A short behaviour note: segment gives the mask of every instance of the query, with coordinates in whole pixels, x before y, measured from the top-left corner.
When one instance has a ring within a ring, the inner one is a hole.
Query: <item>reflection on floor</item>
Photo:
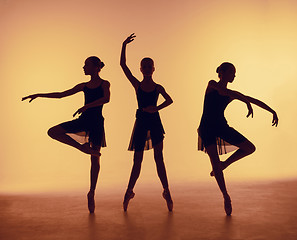
[[[54,240],[58,239],[85,240],[133,239],[146,240],[162,239],[175,240],[202,239],[223,240],[227,239],[244,240],[256,239],[261,240],[297,240],[297,181],[287,181],[287,182],[261,183],[235,183],[228,185],[233,205],[233,213],[231,217],[226,217],[223,208],[223,200],[215,185],[204,186],[196,184],[172,186],[172,194],[174,202],[174,212],[168,213],[165,202],[161,195],[161,189],[142,187],[136,190],[136,195],[125,214],[122,209],[122,198],[123,192],[117,191],[98,190],[96,197],[96,207],[95,214],[88,214],[86,203],[86,195],[77,194],[9,195],[0,195],[0,239],[6,240],[23,239]]]

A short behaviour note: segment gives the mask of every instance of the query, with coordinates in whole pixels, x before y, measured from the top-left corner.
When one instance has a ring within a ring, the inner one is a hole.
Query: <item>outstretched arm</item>
[[[246,96],[236,91],[231,90],[226,88],[223,88],[218,85],[216,81],[212,80],[211,80],[208,85],[208,88],[212,88],[216,90],[222,95],[228,96],[232,99],[237,99],[245,103],[246,103],[248,109],[248,113],[246,117],[250,117],[249,116],[253,117],[253,110],[251,104],[246,97]]]
[[[27,99],[31,99],[28,101],[31,102],[35,99],[39,97],[46,98],[63,98],[74,94],[80,91],[82,91],[85,83],[81,83],[70,89],[62,92],[44,93],[39,93],[27,96],[22,98],[22,102],[23,101]]]
[[[124,73],[135,89],[137,89],[139,85],[139,81],[135,78],[128,67],[126,63],[126,48],[127,44],[133,41],[135,37],[136,37],[134,33],[133,33],[123,42],[122,47],[121,53],[120,64],[124,72]]]
[[[110,100],[110,83],[108,81],[104,81],[102,84],[103,92],[103,97],[90,103],[85,105],[81,108],[76,111],[73,115],[73,117],[77,114],[79,114],[87,110],[87,109],[103,105],[104,104],[109,102]]]
[[[158,85],[157,88],[160,94],[164,97],[165,101],[161,104],[155,107],[156,106],[149,106],[143,109],[143,111],[147,112],[152,113],[156,112],[168,106],[173,103],[173,100],[172,99],[161,85]]]

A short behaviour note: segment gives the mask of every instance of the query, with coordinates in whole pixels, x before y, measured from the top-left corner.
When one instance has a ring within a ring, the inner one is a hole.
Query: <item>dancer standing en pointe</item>
[[[199,137],[198,142],[198,149],[206,151],[210,159],[213,169],[210,175],[215,177],[218,185],[224,197],[224,207],[227,215],[231,215],[232,209],[231,200],[226,188],[223,170],[236,161],[254,152],[255,150],[255,146],[241,134],[227,124],[227,122],[224,116],[224,111],[227,106],[232,100],[237,99],[247,104],[248,112],[247,118],[251,115],[253,118],[253,111],[251,103],[256,105],[272,113],[273,115],[272,126],[278,126],[278,118],[276,112],[267,105],[259,100],[242,94],[242,93],[228,89],[226,84],[232,83],[235,77],[236,70],[233,64],[226,62],[220,65],[217,69],[218,76],[220,80],[217,82],[213,80],[209,81],[205,94],[203,112],[200,124],[198,130]],[[237,150],[227,159],[224,161],[220,161],[219,155],[228,152],[230,145],[235,146]]]
[[[48,135],[52,138],[58,141],[73,147],[87,154],[91,154],[90,186],[90,189],[87,195],[88,203],[88,208],[91,214],[95,209],[95,204],[94,197],[100,166],[99,159],[101,155],[100,152],[101,147],[106,147],[104,127],[104,119],[102,115],[102,109],[104,104],[109,102],[110,98],[110,83],[99,76],[99,73],[104,66],[104,64],[98,57],[92,56],[85,60],[85,63],[83,68],[85,75],[90,75],[91,79],[87,82],[81,83],[68,90],[62,92],[46,93],[40,93],[27,96],[21,99],[23,100],[30,99],[29,102],[37,98],[63,98],[80,92],[84,92],[85,102],[84,106],[79,109],[74,113],[73,117],[77,114],[81,114],[77,119],[59,124],[53,127],[48,130]],[[78,133],[76,134],[85,135],[83,145],[69,135]]]
[[[164,129],[158,111],[170,105],[173,101],[162,86],[154,82],[152,76],[155,69],[153,60],[150,58],[142,58],[140,69],[143,75],[143,79],[141,82],[133,76],[126,64],[126,45],[134,40],[135,36],[133,33],[123,42],[121,54],[120,64],[126,76],[134,88],[137,96],[138,108],[136,114],[136,119],[129,146],[129,150],[134,151],[134,161],[127,189],[124,198],[123,205],[124,211],[127,211],[129,200],[135,196],[133,189],[140,173],[144,150],[154,149],[154,157],[158,174],[164,189],[163,196],[167,203],[168,210],[172,212],[173,206],[173,202],[171,198],[163,157],[163,147]],[[163,96],[165,100],[163,103],[157,106],[157,102],[159,94]]]

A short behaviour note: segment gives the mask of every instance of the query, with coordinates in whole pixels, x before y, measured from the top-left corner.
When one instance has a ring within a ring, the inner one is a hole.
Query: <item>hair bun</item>
[[[230,68],[230,67],[235,69],[235,67],[232,63],[228,62],[223,62],[218,68],[217,66],[216,73],[224,72],[228,69]]]

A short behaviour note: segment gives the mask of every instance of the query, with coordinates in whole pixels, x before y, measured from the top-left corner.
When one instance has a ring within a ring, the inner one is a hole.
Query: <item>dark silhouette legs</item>
[[[87,143],[82,145],[66,134],[66,131],[59,125],[53,127],[48,130],[48,135],[52,138],[60,142],[73,147],[87,154],[89,154],[100,157],[100,153],[98,150],[91,148],[89,144]]]
[[[166,170],[163,158],[163,142],[162,142],[155,146],[154,147],[154,157],[156,165],[158,176],[161,182],[164,189],[168,189],[168,182],[167,177]],[[128,187],[129,190],[133,190],[133,189],[140,174],[142,161],[143,159],[143,151],[135,151],[134,154],[133,165],[131,173],[129,182]]]
[[[239,149],[234,152],[231,156],[224,161],[219,162],[219,163],[221,170],[223,170],[233,163],[253,153],[256,149],[254,145],[248,140],[245,141],[245,142],[238,144],[235,145],[239,148]],[[210,173],[211,177],[215,175],[214,170]]]
[[[172,200],[170,194],[168,186],[168,182],[167,177],[166,170],[163,157],[163,142],[162,142],[154,146],[154,157],[156,165],[158,176],[161,182],[164,189],[163,196],[166,200],[167,202],[168,208],[171,212],[173,205]],[[127,209],[128,203],[130,199],[134,197],[133,189],[140,174],[142,161],[143,159],[143,151],[135,151],[134,154],[133,165],[127,190],[125,195],[123,204],[125,212]],[[172,203],[169,207],[168,202]]]
[[[90,191],[95,191],[97,183],[99,173],[100,169],[100,157],[95,156],[91,156],[91,161],[90,178]],[[98,151],[100,151],[100,147],[96,147]]]
[[[253,153],[256,149],[254,145],[250,141],[246,140],[246,141],[240,144],[236,145],[236,146],[240,148],[232,154],[229,158],[224,161],[224,167],[222,170],[226,168],[230,165],[236,161],[240,160],[240,159]]]
[[[91,155],[91,159],[90,180],[90,190],[87,195],[88,203],[88,208],[91,214],[92,213],[93,213],[95,209],[95,203],[94,198],[100,167],[100,161],[99,163],[100,155],[100,146],[95,146],[91,147],[89,143],[86,143],[82,145],[66,134],[66,131],[60,126],[58,125],[53,127],[48,130],[48,135],[52,138],[58,141],[73,147],[83,152]]]
[[[100,169],[100,161],[99,163],[100,158],[96,156],[91,156],[91,160],[90,179],[90,190],[88,194],[87,193],[88,204],[88,208],[91,214],[92,213],[93,213],[95,209],[95,202],[94,198],[95,192],[96,187],[99,173]],[[100,147],[98,146],[97,148],[97,146],[93,148],[97,149],[99,153],[100,151]]]
[[[224,199],[224,204],[225,210],[227,215],[231,215],[232,209],[231,200],[229,195],[228,194],[225,182],[223,171],[226,168],[231,164],[248,155],[254,152],[255,150],[255,146],[248,140],[244,142],[237,145],[236,146],[240,148],[230,156],[226,161],[222,162],[220,161],[216,145],[211,145],[207,147],[206,148],[207,154],[209,155],[213,170],[212,169],[211,175],[214,176],[221,191],[223,195]]]
[[[131,173],[130,178],[128,185],[128,190],[130,190],[132,191],[140,174],[141,168],[143,157],[143,151],[136,151],[134,152],[133,165]]]

